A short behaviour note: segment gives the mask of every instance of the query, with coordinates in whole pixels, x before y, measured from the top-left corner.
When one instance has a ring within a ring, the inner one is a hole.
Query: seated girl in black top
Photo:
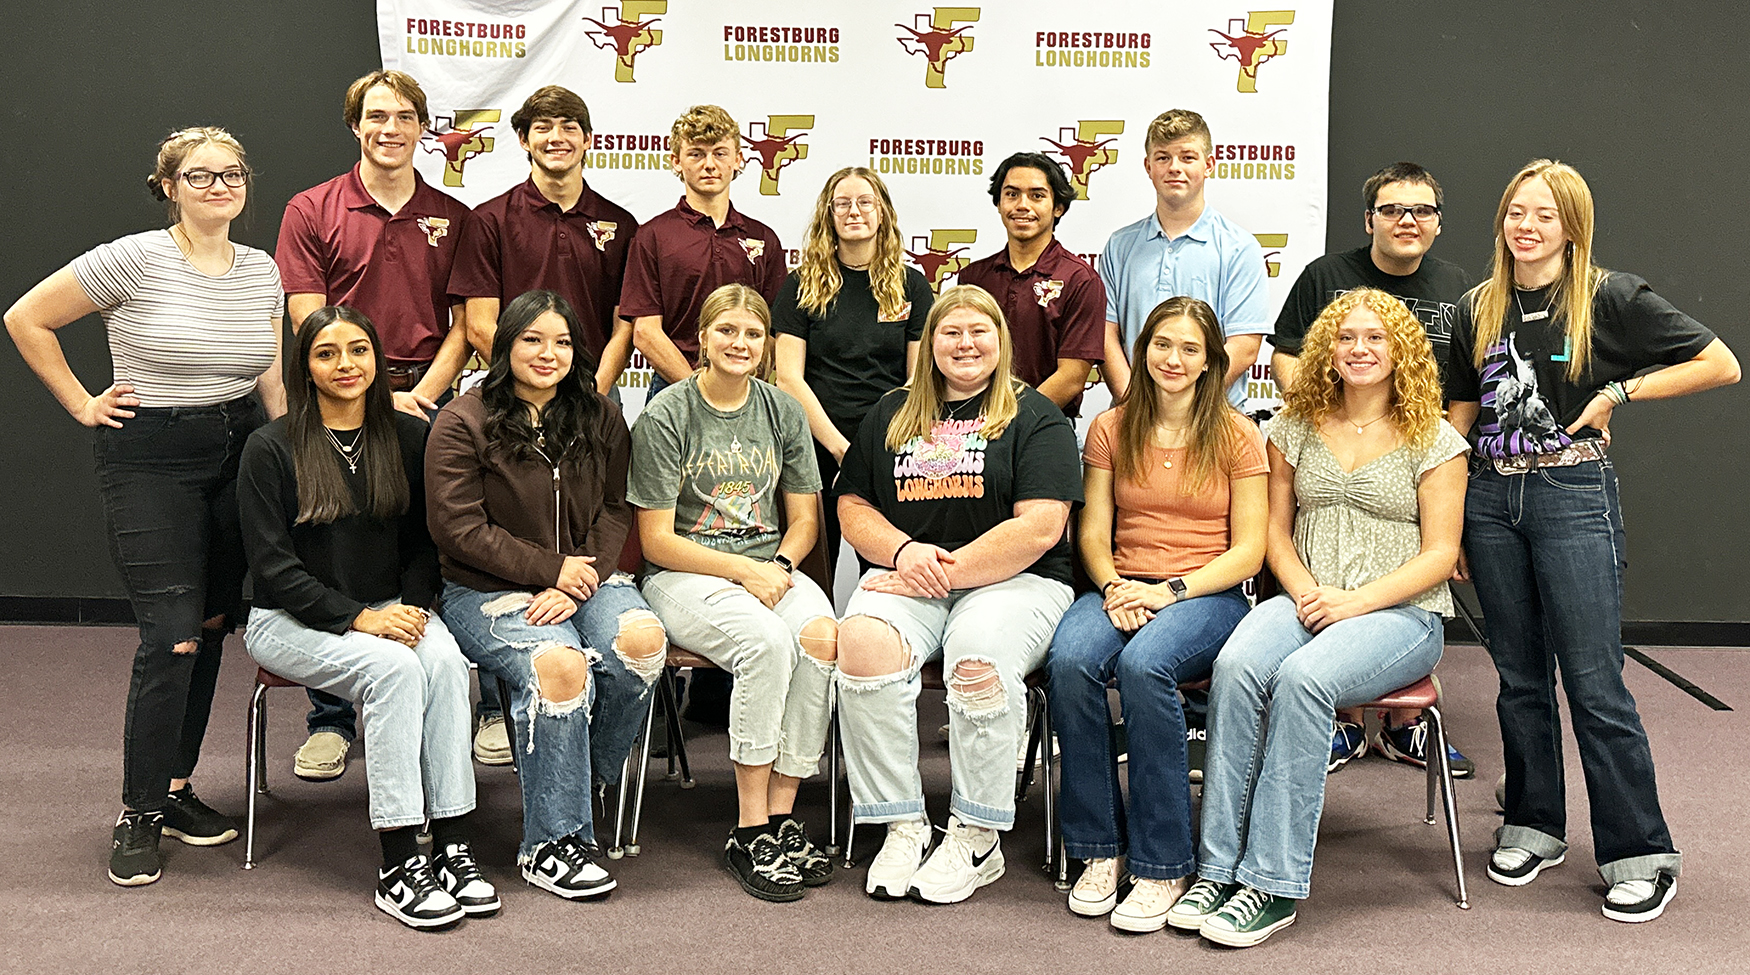
[[[330,305],[308,316],[287,366],[289,414],[253,433],[243,452],[239,474],[241,521],[254,584],[254,601],[245,637],[246,649],[263,668],[288,679],[359,702],[364,717],[372,827],[380,831],[384,860],[375,897],[377,907],[411,927],[451,926],[468,914],[491,914],[500,907],[495,891],[481,876],[463,834],[463,817],[475,807],[475,785],[469,757],[468,664],[442,622],[428,611],[440,584],[436,550],[426,529],[423,483],[425,423],[394,411],[376,330],[361,313]],[[436,861],[418,852],[416,833],[429,818]]]

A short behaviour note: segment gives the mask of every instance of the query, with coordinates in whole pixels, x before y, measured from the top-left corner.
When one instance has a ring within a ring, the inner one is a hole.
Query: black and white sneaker
[[[575,834],[542,844],[535,849],[532,858],[522,866],[522,875],[527,882],[566,899],[583,899],[604,895],[616,888],[616,881],[594,861],[599,854],[594,844],[584,843]]]
[[[1622,922],[1631,923],[1650,921],[1659,917],[1676,892],[1676,877],[1661,870],[1653,880],[1628,880],[1616,882],[1608,891],[1602,910],[1605,917]]]
[[[805,886],[812,887],[824,885],[832,879],[834,867],[830,858],[811,842],[803,824],[787,815],[778,829],[777,838],[786,856],[797,869]]]
[[[725,848],[726,865],[745,891],[754,897],[773,902],[790,902],[802,898],[806,890],[801,872],[788,856],[778,837],[770,833],[761,833],[744,846],[732,832]]]
[[[1499,847],[1492,853],[1487,869],[1488,876],[1496,882],[1508,886],[1523,886],[1532,882],[1545,869],[1557,866],[1564,862],[1566,854],[1560,854],[1552,858],[1543,858],[1525,849],[1517,847]]]
[[[397,867],[379,869],[379,881],[375,894],[376,906],[405,925],[422,930],[430,930],[454,925],[464,918],[465,913],[454,897],[443,889],[432,870],[430,858],[420,853]]]
[[[155,882],[161,877],[160,835],[164,817],[161,812],[138,812],[124,809],[118,818],[112,834],[112,849],[107,874],[113,883],[123,886],[139,886]]]
[[[434,857],[435,872],[443,888],[453,896],[464,912],[471,916],[488,916],[497,912],[502,906],[495,889],[484,877],[466,843],[447,843]]]
[[[239,834],[232,820],[208,806],[195,795],[191,785],[186,785],[181,789],[168,793],[168,802],[163,811],[163,834],[179,839],[186,844],[198,846],[214,846],[235,840]]]

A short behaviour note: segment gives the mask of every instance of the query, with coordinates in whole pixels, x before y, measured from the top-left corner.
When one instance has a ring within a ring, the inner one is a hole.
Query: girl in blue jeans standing
[[[1442,616],[1453,609],[1446,583],[1458,561],[1465,476],[1465,441],[1441,417],[1438,372],[1425,331],[1399,300],[1375,289],[1356,289],[1334,300],[1310,327],[1284,410],[1270,426],[1268,561],[1284,593],[1262,603],[1241,622],[1216,659],[1213,676],[1197,882],[1168,912],[1168,923],[1232,948],[1253,946],[1296,919],[1296,901],[1308,895],[1335,709],[1359,704],[1430,674],[1443,652]]]
[[[1461,303],[1452,338],[1451,417],[1460,430],[1476,429],[1477,460],[1466,498],[1465,541],[1500,680],[1497,709],[1503,737],[1505,817],[1487,873],[1501,885],[1522,886],[1565,859],[1565,793],[1554,676],[1559,665],[1591,805],[1591,828],[1600,875],[1610,886],[1601,911],[1624,923],[1654,920],[1673,897],[1681,863],[1659,805],[1649,744],[1632,697],[1622,679],[1621,588],[1626,556],[1616,477],[1606,453],[1612,411],[1628,402],[1681,396],[1738,381],[1740,370],[1734,355],[1712,332],[1659,297],[1637,276],[1599,269],[1590,261],[1594,213],[1589,187],[1575,169],[1558,162],[1537,159],[1517,173],[1500,199],[1492,276]]]
[[[1166,912],[1189,885],[1194,860],[1184,718],[1178,698],[1178,683],[1206,677],[1218,651],[1249,608],[1239,584],[1263,565],[1267,516],[1266,459],[1259,430],[1229,405],[1221,382],[1228,366],[1223,334],[1212,307],[1197,298],[1174,297],[1154,308],[1137,338],[1131,361],[1140,364],[1120,405],[1094,419],[1087,440],[1079,542],[1084,565],[1100,592],[1083,594],[1069,609],[1056,630],[1049,657],[1053,724],[1063,749],[1062,827],[1068,854],[1088,862],[1067,903],[1075,914],[1094,917],[1110,914],[1113,927],[1130,932],[1155,932],[1166,925]],[[1120,790],[1105,685],[1116,676],[1130,743],[1128,808]],[[1134,884],[1120,905],[1121,855]]]

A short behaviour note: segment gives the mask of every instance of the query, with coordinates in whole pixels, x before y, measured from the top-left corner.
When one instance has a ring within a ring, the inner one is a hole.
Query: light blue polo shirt
[[[1207,205],[1196,223],[1182,235],[1169,241],[1153,213],[1113,233],[1100,256],[1097,268],[1107,292],[1107,320],[1119,323],[1127,354],[1150,312],[1162,301],[1175,296],[1195,297],[1211,304],[1226,336],[1272,333],[1268,308],[1267,275],[1261,247],[1254,236]],[[1246,377],[1242,376],[1227,393],[1231,403],[1238,407],[1245,399]]]

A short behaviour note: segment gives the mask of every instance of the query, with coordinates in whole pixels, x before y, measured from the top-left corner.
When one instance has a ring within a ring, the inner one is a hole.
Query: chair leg
[[[502,677],[496,677],[497,687],[500,695],[501,711],[506,724],[506,729],[511,747],[511,765],[513,773],[520,776],[520,765],[518,757],[517,739],[515,719],[511,705],[512,698],[508,684]],[[529,733],[534,734],[532,726]]]
[[[263,774],[261,735],[265,725],[265,695],[268,686],[257,682],[250,702],[246,725],[246,793],[247,797],[245,839],[243,869],[250,870],[254,868],[253,852],[256,826],[258,790],[265,791],[265,780]]]
[[[837,704],[837,686],[835,681],[829,685],[829,723],[826,749],[827,761],[827,776],[829,787],[829,829],[828,842],[824,851],[828,857],[835,856],[840,852],[838,812],[839,800],[839,734]]]
[[[1433,760],[1429,762],[1430,782],[1434,783],[1436,761],[1438,765],[1438,779],[1444,802],[1444,809],[1458,890],[1457,907],[1469,910],[1468,892],[1465,878],[1451,769],[1443,720],[1438,707],[1431,706],[1423,710],[1425,717],[1429,722],[1433,740],[1428,744],[1433,753]]]
[[[641,854],[641,847],[638,840],[652,741],[653,718],[659,702],[659,696],[664,700],[672,696],[672,669],[665,669],[659,677],[659,694],[652,695],[641,740],[641,754],[632,809],[632,819],[628,840],[623,849],[624,854],[634,856]]]
[[[1025,764],[1017,773],[1015,800],[1017,804],[1025,801],[1032,785],[1035,773],[1035,763],[1039,755],[1041,724],[1040,718],[1042,710],[1035,696],[1038,692],[1030,687],[1026,692],[1025,699],[1027,703]]]
[[[1047,699],[1043,691],[1036,689],[1032,693],[1037,696],[1037,720],[1041,730],[1040,738],[1041,758],[1044,769],[1041,781],[1045,819],[1045,857],[1044,870],[1056,880],[1056,875],[1062,872],[1060,854],[1058,847],[1060,830],[1057,820],[1056,797],[1056,782],[1051,750],[1053,732]]]
[[[691,789],[697,785],[691,774],[681,722],[681,710],[672,670],[663,689],[665,710],[669,732],[669,748],[670,770],[668,778],[672,780],[675,776],[675,761],[679,763],[680,788]]]

